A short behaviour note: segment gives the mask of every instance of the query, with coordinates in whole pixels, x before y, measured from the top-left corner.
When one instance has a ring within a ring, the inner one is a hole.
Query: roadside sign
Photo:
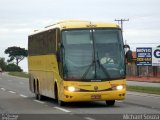
[[[138,47],[140,48],[136,48],[137,62],[137,66],[160,66],[160,48],[145,47]]]
[[[152,48],[152,52],[153,50],[152,55],[152,66],[160,66],[160,48]]]
[[[152,64],[152,48],[150,47],[144,47],[140,48],[136,48],[137,62],[137,66],[151,66]]]

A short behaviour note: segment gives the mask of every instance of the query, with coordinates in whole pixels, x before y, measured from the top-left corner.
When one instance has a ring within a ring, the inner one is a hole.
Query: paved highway
[[[139,86],[152,87],[160,87],[160,83],[155,83],[143,82],[131,81],[127,81],[127,84],[130,85],[135,86]]]
[[[28,79],[15,77],[10,76],[6,74],[3,74],[0,78],[0,114],[2,115],[0,119],[3,118],[6,113],[11,114],[20,115],[21,119],[23,118],[36,120],[47,119],[47,120],[54,119],[59,120],[57,119],[74,120],[106,120],[106,115],[107,113],[110,117],[114,116],[110,114],[120,114],[121,119],[125,119],[123,117],[124,114],[159,114],[160,112],[160,96],[141,93],[131,92],[127,92],[126,100],[122,101],[116,101],[116,103],[114,107],[107,107],[104,101],[95,102],[77,103],[72,103],[68,104],[64,107],[59,107],[57,103],[57,102],[52,99],[47,98],[43,101],[40,101],[36,100],[34,94],[32,94],[29,90],[28,83]],[[28,117],[33,117],[31,118],[26,118]]]

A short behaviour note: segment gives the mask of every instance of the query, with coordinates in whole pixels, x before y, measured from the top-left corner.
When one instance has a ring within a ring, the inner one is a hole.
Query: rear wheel
[[[108,106],[114,106],[115,102],[115,100],[106,100],[107,107]]]
[[[39,83],[37,79],[37,87],[35,88],[37,88],[35,93],[37,101],[38,100],[42,100],[43,98],[44,97],[40,94],[39,89]]]
[[[41,101],[42,99],[43,101],[43,96],[38,93],[36,95],[36,99]]]

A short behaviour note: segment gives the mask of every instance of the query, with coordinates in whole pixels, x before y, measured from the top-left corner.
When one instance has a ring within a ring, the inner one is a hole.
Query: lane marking
[[[58,107],[52,107],[59,110],[60,110],[64,112],[71,112],[71,111]]]
[[[25,98],[29,97],[22,94],[20,94],[21,97]]]
[[[116,101],[116,102],[120,102],[121,103],[125,101],[117,100]]]
[[[10,82],[12,82],[12,80],[7,80]]]
[[[84,117],[84,119],[89,120],[95,120],[95,119],[88,117]]]
[[[11,91],[7,91],[11,93],[15,93],[17,92]]]
[[[44,102],[37,100],[32,100],[38,103],[44,104],[46,102]]]
[[[6,89],[5,88],[1,88],[1,90],[6,91]]]

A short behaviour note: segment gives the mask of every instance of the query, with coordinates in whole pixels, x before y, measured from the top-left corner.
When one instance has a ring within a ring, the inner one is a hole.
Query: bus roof
[[[56,28],[58,28],[62,30],[63,29],[68,29],[83,28],[108,28],[106,27],[111,28],[120,28],[119,25],[113,23],[101,22],[83,21],[85,20],[68,20],[64,21],[61,21],[54,24],[50,25],[38,30],[33,30],[35,31],[30,34],[31,35],[32,35],[45,31]]]

